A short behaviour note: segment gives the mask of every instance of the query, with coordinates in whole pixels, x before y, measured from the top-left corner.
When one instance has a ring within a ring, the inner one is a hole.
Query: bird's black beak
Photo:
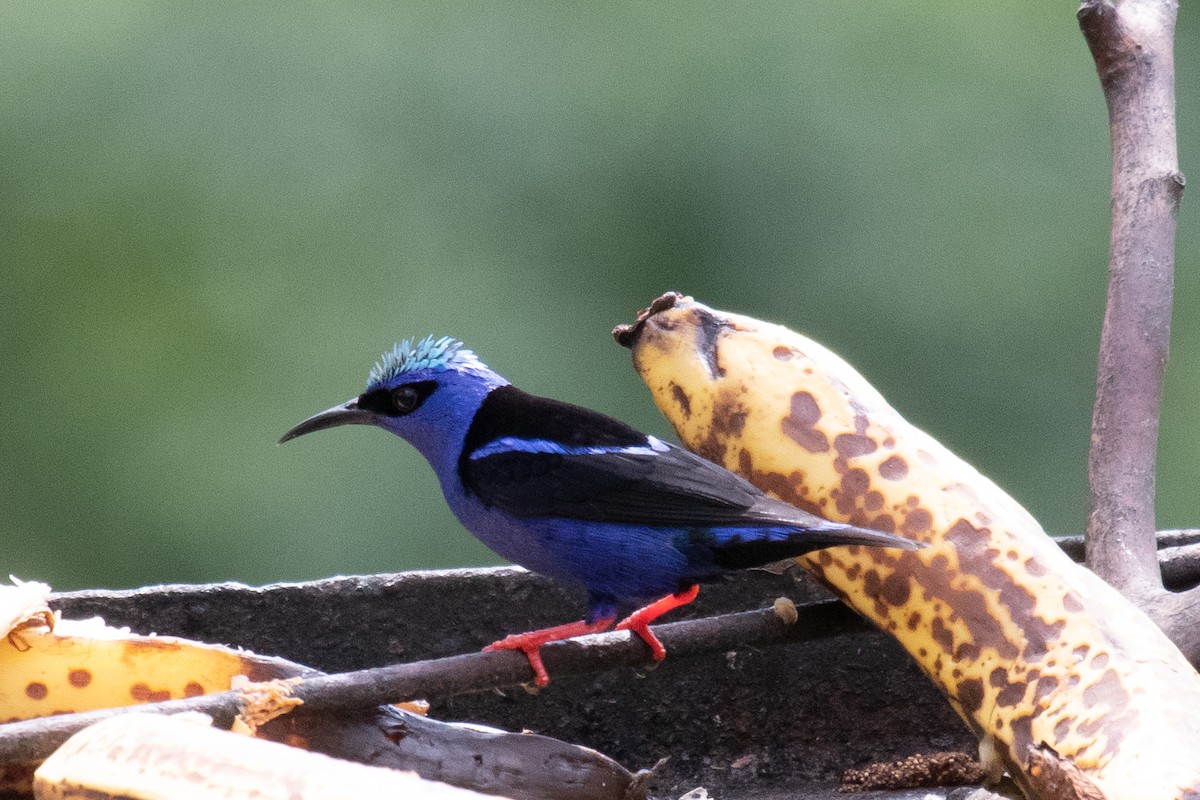
[[[351,400],[323,411],[304,420],[284,434],[279,441],[280,445],[302,435],[329,428],[351,424],[374,424],[377,418],[373,412],[358,407],[358,397]]]

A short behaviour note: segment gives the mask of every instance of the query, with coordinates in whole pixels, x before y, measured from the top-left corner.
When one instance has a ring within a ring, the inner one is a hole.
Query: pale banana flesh
[[[1029,797],[1057,796],[1054,782],[1071,779],[1110,800],[1197,800],[1200,796],[1200,676],[1148,617],[1103,581],[1065,556],[1028,512],[987,478],[899,415],[850,365],[822,346],[782,326],[710,309],[688,298],[667,294],[617,337],[633,350],[634,365],[686,447],[739,473],[772,495],[826,518],[901,534],[930,545],[916,552],[856,547],[831,548],[797,559],[846,602],[898,639],[982,741],[996,752]]]
[[[489,796],[421,778],[413,773],[350,762],[278,743],[243,736],[210,727],[202,715],[129,714],[102,721],[74,735],[37,769],[34,778],[34,795],[37,800],[209,800],[357,800],[361,798],[421,798],[425,800],[486,800]]]

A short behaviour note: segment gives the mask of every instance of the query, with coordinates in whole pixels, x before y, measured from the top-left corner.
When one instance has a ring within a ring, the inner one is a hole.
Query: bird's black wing
[[[755,500],[755,491],[732,474],[676,448],[660,452],[647,449],[646,453],[618,451],[586,454],[508,450],[467,462],[463,481],[483,502],[519,517],[551,517],[632,524],[712,526],[752,522],[747,515]]]
[[[800,527],[841,527],[769,498],[739,476],[692,453],[655,440],[611,418],[580,407],[528,395],[510,386],[494,391],[483,404],[469,432],[459,466],[464,486],[484,503],[523,518],[560,518],[628,524],[691,526],[699,527],[778,524]]]

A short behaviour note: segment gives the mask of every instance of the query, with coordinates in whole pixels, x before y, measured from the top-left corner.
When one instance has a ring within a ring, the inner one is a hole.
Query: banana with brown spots
[[[994,749],[1028,797],[1041,799],[1068,796],[1060,787],[1071,785],[1076,796],[1097,796],[1113,800],[1200,800],[1200,676],[1150,619],[1107,584],[1065,556],[1026,510],[980,473],[902,417],[851,366],[824,347],[781,326],[708,308],[672,293],[657,300],[633,325],[617,328],[618,341],[632,348],[635,367],[687,447],[737,472],[773,495],[827,518],[902,534],[930,545],[916,552],[854,547],[833,548],[797,559],[840,597],[900,641],[980,739]]]

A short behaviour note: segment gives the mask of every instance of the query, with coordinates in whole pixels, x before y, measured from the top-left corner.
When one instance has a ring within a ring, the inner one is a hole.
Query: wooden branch
[[[368,708],[383,704],[489,690],[530,681],[533,677],[526,656],[515,651],[481,652],[305,679],[295,683],[292,696],[304,701],[293,713],[313,713]],[[797,608],[798,619],[788,623],[772,608],[671,623],[653,628],[668,651],[668,658],[718,652],[748,645],[764,645],[815,640],[870,627],[863,619],[841,603],[831,601]],[[246,700],[241,691],[229,691],[192,698],[47,717],[0,725],[0,768],[43,760],[74,733],[98,721],[126,713],[176,713],[198,711],[212,716],[218,726],[228,728]],[[610,669],[620,666],[644,666],[651,663],[649,647],[639,638],[624,630],[547,644],[541,653],[552,678]]]
[[[1154,621],[1171,639],[1194,666],[1200,669],[1200,588],[1200,586],[1181,593],[1163,592],[1153,596],[1144,604],[1144,609]]]
[[[1155,463],[1163,375],[1168,354],[1173,283],[1176,217],[1184,186],[1176,151],[1173,39],[1177,7],[1175,0],[1084,0],[1077,16],[1092,53],[1108,107],[1113,155],[1112,224],[1108,298],[1102,331],[1089,463],[1090,505],[1086,542],[1088,566],[1142,607],[1195,665],[1200,661],[1200,587],[1176,594],[1163,589],[1177,586],[1195,561],[1195,548],[1181,545],[1175,553],[1165,555],[1161,572],[1154,544]]]
[[[1092,53],[1108,107],[1113,151],[1112,225],[1108,296],[1101,337],[1089,464],[1090,506],[1087,530],[1087,566],[1135,601],[1144,605],[1162,587],[1154,546],[1155,464],[1162,382],[1168,352],[1173,282],[1176,215],[1184,184],[1177,162],[1174,92],[1173,34],[1177,8],[1174,0],[1084,0],[1078,12],[1079,23]]]
[[[1157,558],[1163,582],[1168,591],[1183,591],[1200,586],[1200,530],[1193,529],[1159,531],[1156,536]],[[1085,556],[1085,537],[1081,536],[1056,537],[1055,541],[1074,561],[1083,561]]]
[[[1200,543],[1200,529],[1173,529],[1158,531],[1156,535],[1156,548],[1160,555],[1166,549],[1186,546]],[[1055,543],[1074,560],[1080,562],[1085,561],[1085,537],[1080,535],[1059,536],[1055,534],[1054,539]]]

